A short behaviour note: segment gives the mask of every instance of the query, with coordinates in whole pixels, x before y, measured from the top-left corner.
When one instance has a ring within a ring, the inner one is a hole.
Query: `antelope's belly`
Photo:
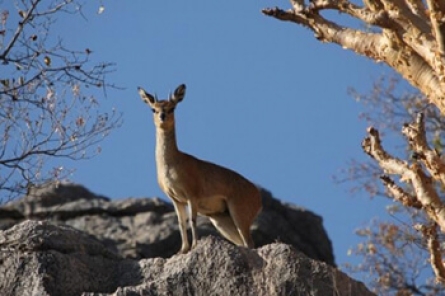
[[[198,198],[197,200],[198,208],[198,212],[199,212],[204,215],[209,216],[226,212],[227,210],[226,197],[221,195],[213,195],[211,196],[203,196]]]

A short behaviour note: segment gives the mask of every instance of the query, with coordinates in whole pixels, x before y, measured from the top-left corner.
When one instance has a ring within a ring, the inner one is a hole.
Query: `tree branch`
[[[413,207],[411,208],[421,209],[422,205],[415,197],[408,193],[399,186],[395,184],[395,183],[390,177],[386,175],[383,175],[379,178],[383,181],[382,182],[389,192],[394,199],[402,204],[407,207]]]
[[[436,40],[438,53],[441,59],[445,57],[445,18],[444,3],[440,4],[441,0],[426,0],[429,10],[430,20],[432,28],[433,34]]]
[[[14,46],[19,37],[24,29],[25,25],[32,19],[34,10],[35,10],[41,0],[35,0],[35,1],[30,3],[33,3],[27,12],[25,12],[24,19],[20,21],[16,31],[15,32],[12,38],[8,44],[5,48],[4,52],[0,55],[0,60],[4,60]]]
[[[317,39],[323,42],[335,43],[358,54],[366,56],[378,62],[383,61],[403,76],[407,81],[420,90],[445,114],[445,67],[431,49],[436,47],[436,41],[432,36],[430,24],[430,19],[426,18],[426,13],[423,5],[420,0],[365,0],[365,7],[360,7],[346,0],[314,0],[307,6],[303,6],[304,2],[300,1],[291,1],[293,9],[285,11],[278,8],[262,9],[264,14],[283,21],[289,21],[306,27],[313,31]],[[341,26],[321,16],[319,12],[325,9],[331,9],[348,14],[368,25],[376,26],[382,29],[382,33],[372,33]],[[436,14],[435,20],[442,20]]]
[[[407,0],[406,2],[410,9],[411,9],[412,13],[418,16],[423,19],[427,19],[426,10],[425,6],[422,0]]]
[[[406,1],[402,0],[380,0],[383,4],[383,9],[388,12],[392,19],[399,23],[403,27],[405,31],[412,30],[413,27],[420,32],[424,34],[430,32],[430,29],[426,20],[413,13],[410,7]]]
[[[427,241],[427,245],[430,256],[430,261],[437,280],[444,284],[445,284],[445,267],[442,258],[442,252],[439,241],[437,231],[437,226],[438,225],[434,224],[430,226],[420,225],[416,225],[415,228],[421,231],[424,237]]]
[[[362,147],[365,153],[366,153],[373,158],[378,162],[380,167],[387,173],[393,174],[397,174],[402,176],[408,172],[409,170],[408,164],[406,162],[394,157],[390,155],[383,149],[378,130],[371,127],[367,130],[370,137],[366,137],[362,143]]]
[[[414,162],[410,167],[406,162],[394,157],[390,155],[383,149],[378,131],[372,127],[368,129],[369,136],[363,141],[362,146],[363,150],[369,155],[376,160],[385,173],[399,175],[404,182],[408,182],[412,185],[418,201],[421,205],[427,215],[440,226],[442,231],[445,232],[445,208],[436,191],[431,178],[424,173],[420,165]]]
[[[432,177],[443,184],[445,184],[445,164],[441,158],[440,153],[436,150],[432,150],[427,143],[425,127],[424,117],[422,113],[418,113],[417,117],[415,122],[411,124],[405,124],[401,132],[405,135],[408,140],[410,146],[413,151],[418,159],[422,161],[425,165]]]

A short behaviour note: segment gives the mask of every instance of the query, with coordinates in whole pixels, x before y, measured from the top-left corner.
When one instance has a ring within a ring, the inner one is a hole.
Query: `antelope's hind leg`
[[[212,223],[223,236],[230,241],[237,245],[242,246],[244,245],[243,239],[242,239],[238,230],[232,218],[229,214],[230,213],[226,213],[224,214],[214,215],[209,217],[209,218]]]
[[[254,243],[251,234],[250,228],[253,222],[257,215],[252,215],[249,210],[249,205],[245,203],[242,199],[233,199],[228,202],[228,207],[231,218],[237,230],[242,241],[242,245],[249,248],[254,248]]]

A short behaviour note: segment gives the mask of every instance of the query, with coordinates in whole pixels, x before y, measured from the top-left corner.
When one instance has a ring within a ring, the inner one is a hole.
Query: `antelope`
[[[180,151],[177,146],[175,131],[175,121],[174,112],[177,105],[185,96],[186,86],[181,83],[167,100],[159,100],[139,86],[138,91],[143,101],[149,105],[153,112],[153,117],[156,130],[156,162],[158,183],[163,192],[172,200],[178,220],[182,244],[179,254],[186,253],[197,245],[196,219],[198,213],[209,218],[212,223],[223,236],[236,245],[253,248],[254,244],[251,236],[250,227],[262,208],[261,196],[258,188],[245,178],[236,172],[229,169],[195,157]],[[188,217],[192,235],[192,244],[190,248],[187,232],[187,219]]]

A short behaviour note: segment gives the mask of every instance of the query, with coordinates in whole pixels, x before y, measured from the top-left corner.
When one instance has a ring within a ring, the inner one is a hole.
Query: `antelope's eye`
[[[151,109],[153,113],[156,113],[156,110],[153,108]]]
[[[174,108],[170,109],[166,112],[169,114],[174,112]]]

